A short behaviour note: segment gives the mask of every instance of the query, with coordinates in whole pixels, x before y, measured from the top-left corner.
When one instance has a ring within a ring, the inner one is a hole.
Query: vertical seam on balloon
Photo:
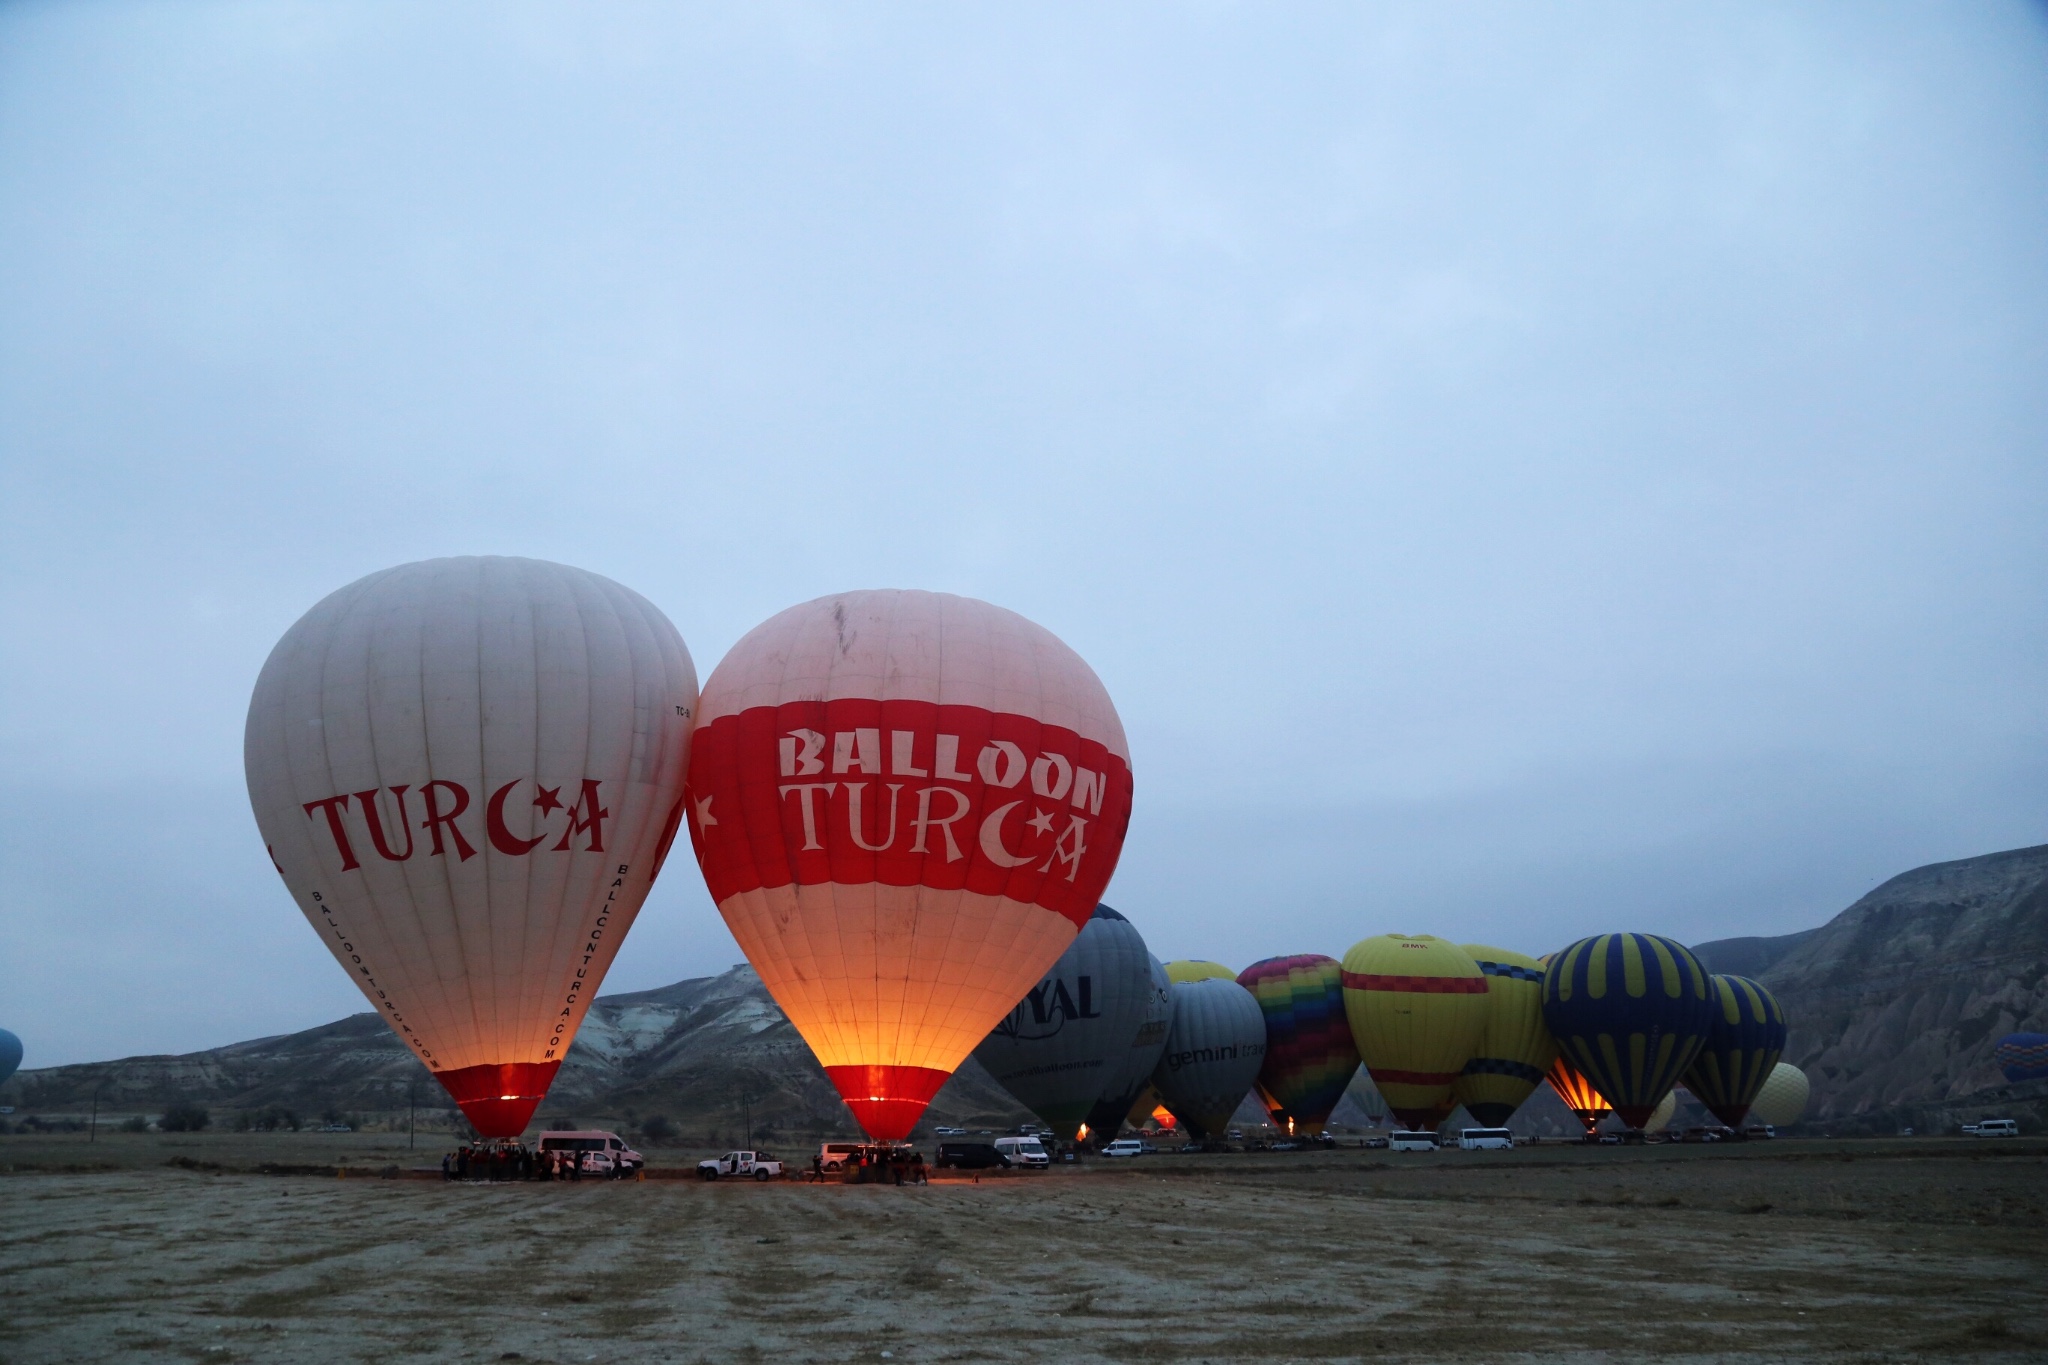
[[[589,614],[582,596],[586,583],[572,582],[567,598],[583,647],[582,687],[583,697],[582,745],[572,777],[580,782],[590,771],[597,680]],[[588,988],[578,992],[564,1036],[563,1058],[572,1047],[617,949],[617,938],[608,931],[593,959]],[[578,920],[579,942],[587,943],[602,901],[594,898],[594,891],[604,887],[604,869],[612,865],[610,857],[592,863],[597,885],[583,895],[577,895],[577,868],[572,842],[569,852],[568,871],[561,882],[564,905],[582,904],[586,909]],[[580,948],[572,954],[572,963],[581,956]],[[558,909],[558,922],[568,917]]]
[[[529,739],[527,767],[537,794],[542,775],[541,764],[544,683],[541,650],[540,593],[531,580],[522,594],[526,610],[529,660],[533,679],[528,720]],[[529,1024],[538,1023],[538,1036],[528,1035],[521,1039],[520,1051],[536,1060],[545,1060],[548,1026],[565,988],[567,958],[563,957],[563,928],[559,914],[555,918],[555,942],[547,944],[545,981],[550,994],[544,1006]],[[523,952],[533,952],[534,864],[530,853],[520,859]],[[483,783],[487,791],[500,774],[494,774]],[[483,850],[487,858],[496,856],[495,846]],[[560,575],[549,575],[559,580],[547,586],[560,590]],[[565,1059],[567,1047],[556,1061]]]

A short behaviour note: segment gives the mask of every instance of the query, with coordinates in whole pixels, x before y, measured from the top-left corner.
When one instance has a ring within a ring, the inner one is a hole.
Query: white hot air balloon
[[[1775,1065],[1749,1109],[1749,1119],[1777,1127],[1788,1127],[1800,1121],[1810,1098],[1810,1081],[1803,1071],[1792,1064],[1780,1061]]]
[[[249,706],[244,757],[254,815],[275,865],[303,913],[375,1009],[439,1079],[482,1135],[507,1138],[521,1133],[548,1087],[677,833],[697,692],[695,669],[681,637],[658,609],[630,590],[590,572],[531,559],[464,557],[408,564],[370,575],[322,599],[283,636],[263,668]]]
[[[1206,977],[1172,984],[1173,1012],[1168,1040],[1154,1072],[1154,1082],[1165,1105],[1194,1137],[1209,1138],[1221,1135],[1257,1077],[1267,1047],[1266,1020],[1255,996],[1231,977]]]

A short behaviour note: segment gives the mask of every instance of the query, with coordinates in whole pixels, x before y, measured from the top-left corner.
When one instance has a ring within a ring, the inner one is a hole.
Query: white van
[[[2016,1120],[2006,1119],[1979,1120],[1974,1129],[1974,1135],[1978,1137],[2016,1137],[2021,1135]]]
[[[997,1151],[1011,1167],[1026,1169],[1044,1169],[1050,1166],[1050,1157],[1036,1136],[1006,1136],[995,1138],[994,1145]]]
[[[1141,1140],[1133,1138],[1113,1140],[1102,1149],[1102,1156],[1109,1158],[1136,1158],[1144,1152],[1145,1146]]]
[[[1434,1151],[1438,1149],[1438,1141],[1435,1132],[1411,1130],[1396,1130],[1389,1135],[1388,1144],[1391,1151]]]
[[[545,1131],[540,1135],[538,1149],[543,1156],[556,1152],[576,1153],[575,1159],[584,1174],[625,1175],[639,1171],[645,1164],[644,1156],[626,1145],[617,1134],[602,1130]]]
[[[1461,1131],[1459,1146],[1464,1150],[1511,1150],[1515,1144],[1511,1130],[1504,1128],[1466,1128]]]
[[[834,1142],[828,1141],[821,1144],[819,1155],[819,1168],[826,1172],[838,1171],[857,1158],[864,1144],[853,1142]]]

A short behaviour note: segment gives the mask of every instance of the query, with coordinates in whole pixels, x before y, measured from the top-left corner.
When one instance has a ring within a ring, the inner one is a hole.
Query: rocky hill
[[[659,1114],[684,1135],[719,1143],[752,1132],[794,1136],[853,1132],[851,1119],[813,1055],[774,1003],[751,968],[742,964],[716,977],[688,980],[652,991],[599,997],[594,1003],[538,1118],[642,1123]],[[179,1102],[208,1106],[219,1123],[270,1121],[287,1112],[300,1123],[341,1116],[368,1116],[372,1122],[402,1122],[412,1099],[436,1128],[458,1119],[443,1092],[376,1014],[367,1012],[316,1028],[181,1056],[150,1056],[22,1072],[4,1088],[6,1098],[25,1114],[85,1114],[97,1089],[101,1115],[156,1114]],[[934,1101],[927,1122],[1007,1127],[1029,1116],[970,1058]]]
[[[1812,1121],[1838,1131],[1885,1131],[1908,1123],[1925,1130],[1996,1112],[2048,1125],[2048,1081],[2007,1087],[1991,1062],[1992,1045],[2007,1031],[2048,1031],[2048,845],[1919,868],[1891,878],[1822,927],[1782,936],[1719,940],[1696,948],[1711,970],[1756,976],[1781,996],[1793,1024],[1787,1056],[1813,1079]],[[660,1115],[686,1136],[713,1142],[735,1140],[748,1130],[793,1136],[851,1132],[851,1120],[813,1056],[744,963],[721,975],[596,1000],[540,1117],[633,1124]],[[158,1056],[24,1072],[0,1089],[0,1100],[40,1115],[83,1114],[97,1092],[102,1115],[155,1114],[180,1101],[210,1106],[224,1122],[289,1112],[302,1122],[345,1113],[393,1121],[414,1098],[436,1126],[456,1120],[440,1089],[374,1014],[364,1013],[314,1029],[181,1056]],[[927,1122],[1007,1127],[1029,1116],[970,1058],[934,1101]],[[1544,1088],[1523,1115],[1533,1131],[1574,1132],[1574,1121]],[[1357,1123],[1380,1107],[1362,1078],[1342,1118]]]
[[[1781,998],[1793,1026],[1786,1058],[1807,1071],[1815,1089],[1810,1117],[1839,1131],[1884,1130],[1909,1123],[1924,1130],[1995,1112],[2048,1121],[2048,1083],[2007,1087],[1992,1062],[1992,1046],[2008,1031],[2048,1031],[2048,845],[1916,868],[1886,881],[1819,929],[1777,938],[1723,940],[1696,949],[1711,970],[1753,974]]]

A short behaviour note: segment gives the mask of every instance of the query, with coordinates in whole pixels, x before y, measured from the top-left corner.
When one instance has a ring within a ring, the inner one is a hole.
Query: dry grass
[[[437,1182],[216,1174],[125,1159],[109,1172],[17,1174],[0,1180],[8,1216],[0,1236],[0,1361],[728,1361],[732,1360],[1061,1361],[1598,1360],[2040,1361],[2048,1344],[2036,1325],[2048,1317],[2048,1148],[2038,1145],[1781,1143],[1734,1149],[1554,1150],[1393,1158],[1371,1153],[1172,1158],[922,1189],[678,1182],[452,1187]],[[276,1158],[225,1146],[174,1153],[229,1166]],[[32,1165],[27,1149],[0,1147],[0,1164]]]

